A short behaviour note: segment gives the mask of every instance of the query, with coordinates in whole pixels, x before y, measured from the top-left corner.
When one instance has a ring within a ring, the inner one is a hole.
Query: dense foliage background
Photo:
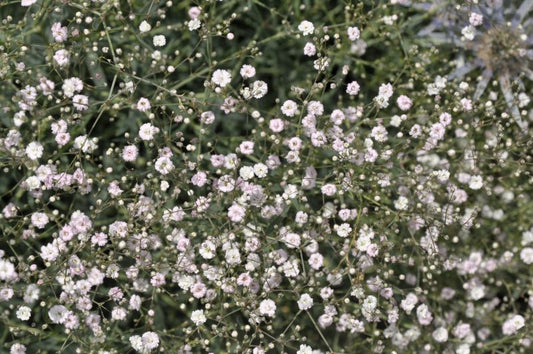
[[[533,1],[357,1],[253,0],[153,1],[0,0],[0,311],[0,352],[25,353],[229,352],[234,353],[408,353],[531,352],[533,285],[533,200],[531,106]]]

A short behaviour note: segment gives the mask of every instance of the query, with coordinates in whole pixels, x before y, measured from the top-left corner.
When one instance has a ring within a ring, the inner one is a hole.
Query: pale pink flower
[[[293,101],[291,100],[286,100],[283,104],[281,108],[282,113],[287,116],[289,117],[293,117],[296,113],[298,108],[297,104]]]
[[[305,44],[304,49],[304,55],[309,56],[314,56],[316,53],[316,47],[313,43],[309,42]]]
[[[231,81],[231,75],[229,71],[220,69],[216,69],[213,73],[211,81],[215,84],[223,88],[227,86]]]
[[[151,109],[151,105],[148,99],[143,97],[139,99],[137,103],[137,110],[142,111],[140,112],[145,112]]]
[[[67,39],[68,33],[67,27],[63,27],[60,22],[57,22],[53,24],[51,28],[52,34],[53,37],[56,42],[63,42]]]
[[[249,155],[253,154],[254,150],[254,142],[250,141],[244,141],[239,145],[239,149],[241,153],[245,155]]]
[[[397,98],[397,103],[399,108],[403,111],[409,110],[411,108],[412,104],[412,100],[408,97],[404,95],[402,95]]]
[[[348,27],[347,32],[350,41],[354,41],[360,38],[360,30],[356,27]]]
[[[346,93],[347,93],[352,96],[354,96],[358,94],[360,90],[360,86],[357,81],[351,81],[347,86]]]
[[[85,95],[78,95],[80,94],[73,96],[73,104],[77,111],[84,111],[88,109],[89,107],[88,101],[88,97]]]
[[[135,161],[138,155],[138,148],[134,145],[127,145],[129,146],[125,146],[122,152],[122,157],[124,160],[125,161],[132,162],[130,161]]]
[[[269,123],[269,127],[273,132],[278,133],[284,130],[284,123],[282,119],[276,118],[274,119],[272,119]]]

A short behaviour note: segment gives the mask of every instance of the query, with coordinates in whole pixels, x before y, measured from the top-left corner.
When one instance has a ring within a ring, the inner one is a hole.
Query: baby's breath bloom
[[[31,316],[31,310],[29,307],[25,306],[20,306],[17,311],[16,314],[17,318],[23,321],[28,321]]]
[[[137,110],[142,111],[140,112],[145,112],[151,109],[151,105],[149,100],[146,98],[142,97],[138,100],[137,105]]]
[[[153,37],[153,42],[154,46],[159,47],[165,46],[166,44],[166,39],[164,35],[157,35]]]
[[[502,331],[504,335],[511,335],[515,333],[522,328],[525,324],[525,320],[523,316],[519,315],[513,315],[513,316],[505,321],[502,326]]]
[[[38,142],[30,142],[26,148],[25,152],[28,157],[32,160],[37,160],[43,156],[44,147]]]
[[[145,123],[140,127],[139,132],[139,137],[144,140],[148,141],[153,139],[155,135],[159,132],[159,128],[156,127],[149,123]]]
[[[298,301],[298,308],[301,310],[306,310],[310,309],[313,305],[313,300],[311,296],[309,294],[305,293],[304,295],[303,293]]]
[[[306,36],[313,33],[315,28],[314,27],[313,23],[309,22],[311,21],[304,20],[299,24],[298,29],[302,32],[304,36]]]
[[[358,94],[360,90],[360,87],[357,81],[351,81],[347,86],[347,87],[346,91],[349,95],[354,96]]]
[[[241,67],[240,71],[240,75],[245,79],[246,79],[254,77],[256,73],[256,69],[253,66],[245,64]]]
[[[231,81],[231,75],[229,71],[221,69],[216,69],[213,73],[211,81],[215,84],[223,88],[227,86]]]
[[[145,33],[150,31],[152,27],[151,26],[147,21],[143,20],[139,26],[139,29],[141,33]]]
[[[36,0],[22,0],[21,2],[21,6],[27,7],[32,5],[36,3],[38,1]]]
[[[276,305],[274,301],[270,299],[264,299],[266,300],[262,300],[259,306],[259,312],[260,314],[265,316],[274,317],[276,309]]]
[[[350,41],[354,41],[360,38],[360,31],[358,27],[348,27],[347,32]]]
[[[483,187],[483,180],[481,176],[477,175],[471,177],[469,182],[468,184],[469,188],[474,189],[472,190],[477,190]]]
[[[207,320],[203,310],[196,310],[191,313],[191,319],[195,324],[195,325],[199,326],[205,323],[206,321]]]
[[[307,42],[304,47],[304,55],[309,56],[314,56],[316,53],[316,47],[313,43],[309,42]]]
[[[298,108],[297,104],[294,101],[290,100],[286,100],[281,107],[281,110],[283,114],[289,117],[293,117],[295,115]]]

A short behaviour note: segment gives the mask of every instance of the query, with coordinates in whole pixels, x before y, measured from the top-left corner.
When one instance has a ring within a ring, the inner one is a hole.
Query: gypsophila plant
[[[0,0],[0,352],[12,353],[460,353],[527,353],[533,351],[533,158],[531,91],[532,0],[419,1],[205,0],[162,1]]]

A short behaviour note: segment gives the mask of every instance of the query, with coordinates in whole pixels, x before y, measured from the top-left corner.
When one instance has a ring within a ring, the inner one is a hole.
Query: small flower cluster
[[[503,9],[493,2],[459,2],[444,25],[462,33],[461,44],[486,68],[447,75],[461,68],[449,60],[457,51],[430,41],[420,19],[426,6],[406,1],[319,2],[299,5],[291,1],[244,3],[238,0],[179,2],[75,2],[24,0],[7,4],[0,31],[7,40],[0,47],[0,169],[0,214],[0,330],[3,334],[2,352],[188,353],[205,352],[253,353],[460,353],[532,350],[533,276],[533,143],[526,122],[533,119],[527,66],[514,64],[491,85],[485,69],[497,71],[485,50],[496,50],[494,33],[516,41],[514,29],[496,33],[481,30]],[[533,3],[525,0],[512,27],[521,33],[515,48],[505,47],[512,61],[529,45],[525,18]],[[514,86],[508,89],[502,97],[491,88],[497,84]]]

